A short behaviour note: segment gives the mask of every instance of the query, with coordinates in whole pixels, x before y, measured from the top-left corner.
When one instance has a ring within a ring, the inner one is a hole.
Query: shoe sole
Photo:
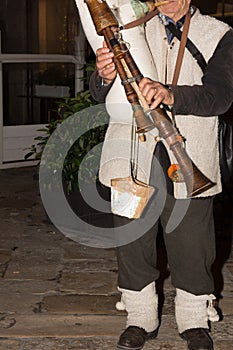
[[[117,348],[123,350],[140,350],[144,347],[145,343],[141,346],[136,348],[137,347],[128,347],[122,346],[117,344]]]

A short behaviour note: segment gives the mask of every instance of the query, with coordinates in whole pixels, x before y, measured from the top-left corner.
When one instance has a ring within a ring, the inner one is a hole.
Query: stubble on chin
[[[167,4],[163,5],[159,7],[159,11],[165,15],[169,16],[171,18],[175,21],[177,21],[186,14],[190,6],[191,0],[172,0]]]

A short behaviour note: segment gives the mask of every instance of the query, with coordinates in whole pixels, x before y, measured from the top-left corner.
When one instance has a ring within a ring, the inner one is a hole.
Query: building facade
[[[27,152],[26,148],[32,145],[40,127],[48,122],[60,98],[68,96],[74,97],[75,93],[83,89],[82,71],[87,50],[87,44],[80,23],[75,1],[65,0],[1,0],[0,5],[0,96],[0,168],[13,166],[17,163],[25,162],[24,157]]]

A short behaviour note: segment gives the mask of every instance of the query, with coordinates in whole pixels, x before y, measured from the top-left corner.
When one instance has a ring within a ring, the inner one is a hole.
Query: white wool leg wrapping
[[[208,321],[218,321],[219,317],[215,309],[212,304],[215,297],[214,295],[203,295],[197,296],[187,292],[180,289],[176,289],[175,308],[175,315],[179,333],[181,333],[188,329],[195,328],[208,328]]]
[[[134,291],[118,288],[122,294],[121,301],[116,304],[116,308],[119,310],[126,310],[127,314],[127,319],[126,326],[137,326],[143,328],[148,332],[152,332],[157,328],[159,323],[158,318],[158,297],[155,290],[155,284],[156,283],[152,282],[140,291]]]

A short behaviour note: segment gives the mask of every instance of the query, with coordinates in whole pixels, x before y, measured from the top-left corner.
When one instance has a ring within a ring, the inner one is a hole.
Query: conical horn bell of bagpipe
[[[193,162],[191,162],[192,174],[187,175],[183,175],[186,183],[187,191],[187,197],[190,198],[194,197],[206,191],[216,185],[217,184],[213,182],[200,171]]]
[[[206,191],[217,184],[213,182],[201,172],[198,168],[189,157],[186,152],[185,148],[184,148],[178,140],[177,142],[171,145],[170,148],[175,156],[178,163],[186,185],[187,193],[187,197],[190,198],[194,197]]]
[[[119,25],[117,20],[108,6],[105,0],[97,1],[99,0],[84,0],[87,5],[95,26],[97,34],[99,35],[103,35],[103,30],[109,27],[118,27]]]
[[[157,108],[150,112],[150,113],[155,125],[159,131],[159,136],[163,138],[166,142],[175,157],[177,162],[179,166],[185,182],[187,190],[187,197],[193,197],[198,195],[216,185],[214,182],[213,182],[202,173],[193,162],[188,155],[180,139],[180,135],[179,134],[172,124],[171,121],[163,109]]]

